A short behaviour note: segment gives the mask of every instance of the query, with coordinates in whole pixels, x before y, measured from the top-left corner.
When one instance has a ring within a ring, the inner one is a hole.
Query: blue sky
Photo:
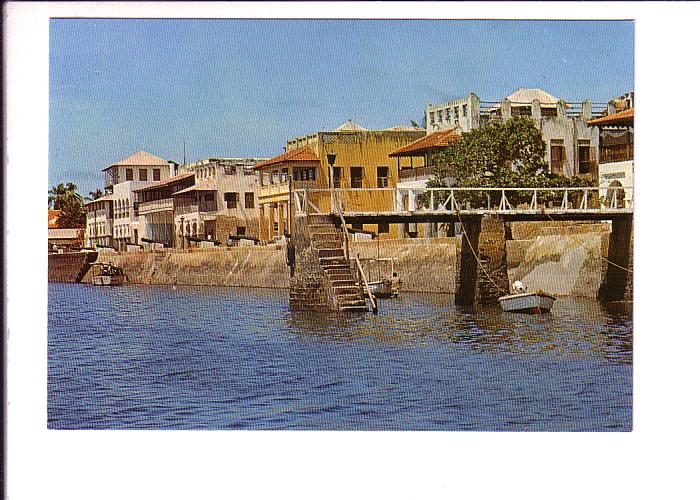
[[[52,19],[50,26],[50,108],[49,185],[72,181],[84,195],[103,184],[101,169],[141,149],[180,162],[185,139],[188,161],[215,156],[273,156],[281,153],[287,139],[320,130],[333,129],[349,118],[370,129],[421,121],[425,105],[465,96],[474,91],[483,100],[498,100],[521,87],[537,87],[565,100],[602,102],[633,89],[633,49],[634,27],[632,22],[518,21],[199,20],[81,19]]]

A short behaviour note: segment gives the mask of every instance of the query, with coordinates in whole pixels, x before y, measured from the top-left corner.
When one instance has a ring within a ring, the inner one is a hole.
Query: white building
[[[212,241],[225,242],[229,235],[257,237],[258,221],[257,176],[251,168],[266,159],[263,158],[211,158],[181,166],[179,172],[194,173],[194,185],[174,193],[175,223],[177,235]]]
[[[520,89],[498,102],[481,101],[474,92],[465,98],[435,105],[429,103],[425,111],[425,117],[428,133],[456,128],[459,132],[464,132],[487,125],[495,121],[505,121],[512,117],[525,116],[532,118],[536,127],[540,130],[547,145],[546,156],[552,172],[570,177],[577,175],[593,179],[597,178],[596,166],[597,162],[598,138],[597,129],[588,125],[588,121],[605,113],[609,104],[601,103],[593,103],[587,100],[579,103],[568,103],[540,89]]]
[[[139,244],[145,232],[145,218],[139,215],[135,208],[135,198],[134,191],[171,177],[173,166],[167,161],[144,151],[140,151],[103,169],[105,173],[105,187],[106,195],[96,200],[86,203],[86,246],[109,246],[121,251],[126,250],[128,244]]]
[[[632,187],[634,180],[634,108],[633,107],[587,122],[600,130],[599,173],[598,185],[602,188],[617,187]],[[612,203],[614,196],[616,206],[632,207],[633,195],[632,189],[601,189],[600,194],[608,203]],[[629,100],[627,105],[633,105],[633,97]]]

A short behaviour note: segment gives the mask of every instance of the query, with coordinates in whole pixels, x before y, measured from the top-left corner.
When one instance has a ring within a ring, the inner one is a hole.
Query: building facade
[[[141,245],[141,239],[145,233],[145,218],[139,216],[134,191],[170,177],[174,167],[172,163],[144,151],[140,151],[103,169],[105,173],[105,196],[85,204],[87,212],[86,219],[86,247],[107,246],[123,252],[129,244]]]
[[[408,165],[408,160],[398,160],[388,157],[391,152],[424,136],[426,131],[417,128],[397,127],[381,130],[369,130],[349,121],[335,130],[328,132],[322,131],[296,138],[287,142],[285,153],[257,165],[260,231],[262,239],[270,240],[283,234],[291,223],[297,201],[293,196],[293,191],[308,189],[305,200],[320,210],[327,212],[331,210],[331,198],[328,191],[314,193],[314,189],[334,189],[337,202],[341,204],[344,211],[366,211],[388,209],[394,204],[393,190],[368,192],[368,188],[395,188],[398,180],[398,171],[402,161]],[[379,238],[396,237],[396,227],[392,233],[389,225],[369,224],[362,228],[360,224],[353,229],[375,233]]]
[[[619,188],[632,188],[634,180],[634,108],[632,107],[618,111],[619,105],[612,114],[590,121],[589,125],[599,128],[600,142],[599,159],[599,174],[598,185],[602,188],[614,187]],[[611,203],[614,196],[616,206],[630,207],[633,199],[632,189],[605,189],[600,191],[600,197]],[[623,102],[627,105],[633,106],[633,97]]]
[[[597,180],[598,146],[599,138],[597,128],[589,126],[587,122],[606,113],[609,105],[604,103],[593,103],[587,100],[577,103],[568,103],[539,89],[520,89],[498,102],[482,102],[474,92],[466,98],[435,105],[430,104],[426,107],[425,116],[428,133],[456,128],[463,133],[495,122],[504,122],[512,117],[523,116],[531,118],[540,131],[547,146],[546,157],[552,172],[569,177],[578,176]]]

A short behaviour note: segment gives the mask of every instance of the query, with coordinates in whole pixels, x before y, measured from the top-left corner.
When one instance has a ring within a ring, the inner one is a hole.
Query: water
[[[448,295],[406,294],[397,299],[380,301],[380,314],[339,315],[289,312],[286,291],[193,287],[130,286],[111,288],[69,284],[49,284],[48,381],[48,427],[54,429],[255,429],[378,430],[629,431],[632,427],[632,322],[629,313],[611,310],[590,299],[558,299],[551,314],[534,316],[503,313],[497,308],[482,308],[473,313],[457,310]]]

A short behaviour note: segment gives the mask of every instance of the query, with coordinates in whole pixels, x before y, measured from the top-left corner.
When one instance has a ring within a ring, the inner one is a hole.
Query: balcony
[[[403,181],[422,180],[426,179],[430,177],[434,174],[432,166],[425,166],[399,170],[399,181]]]
[[[599,163],[611,163],[634,160],[633,144],[617,144],[619,145],[603,146],[600,149],[600,159]]]
[[[194,213],[196,212],[201,213],[210,213],[217,212],[217,206],[216,201],[202,201],[198,203],[192,203],[184,205],[178,205],[175,209],[175,215],[182,215]]]
[[[147,214],[165,211],[170,211],[174,210],[173,202],[173,198],[167,198],[163,199],[138,203],[138,210],[140,215],[145,215]]]

